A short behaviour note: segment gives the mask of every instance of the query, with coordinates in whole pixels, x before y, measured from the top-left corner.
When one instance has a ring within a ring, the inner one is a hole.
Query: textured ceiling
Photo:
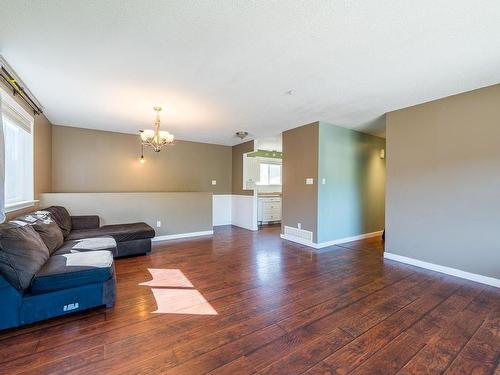
[[[55,124],[133,133],[152,124],[154,116],[152,106],[159,104],[165,108],[162,117],[163,126],[181,139],[226,144],[239,143],[234,131],[245,130],[253,137],[267,137],[297,126],[319,120],[383,135],[385,112],[500,82],[500,1],[432,0],[339,1],[335,0],[229,1],[198,1],[186,0],[154,1],[92,0],[38,1],[0,0],[0,51],[45,107],[47,117]]]

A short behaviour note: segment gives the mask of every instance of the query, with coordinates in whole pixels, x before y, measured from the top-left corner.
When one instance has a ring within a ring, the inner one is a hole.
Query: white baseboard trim
[[[370,238],[382,235],[383,231],[377,231],[375,232],[367,233],[360,235],[349,237],[339,239],[326,242],[319,243],[315,243],[310,241],[298,239],[299,238],[292,237],[282,234],[279,236],[283,239],[294,242],[317,249],[321,249],[327,247],[341,244],[359,240]]]
[[[194,237],[205,236],[213,235],[213,230],[209,230],[211,231],[205,231],[193,232],[168,235],[157,236],[153,238],[152,239],[153,242],[157,242],[171,240],[177,239]]]
[[[381,236],[383,232],[384,231],[375,231],[377,232],[372,232],[359,235],[350,237],[347,237],[317,244],[318,248],[322,248],[330,246],[337,245],[341,244],[355,241],[374,237]]]
[[[387,252],[384,252],[384,258],[419,267],[461,278],[492,286],[500,288],[500,279],[495,278],[472,273],[465,271],[449,267],[427,262]]]
[[[257,231],[258,229],[258,227],[251,227],[244,225],[237,224],[233,223],[231,223],[231,225],[244,229],[252,231]]]
[[[310,247],[317,249],[318,249],[318,244],[316,244],[310,241],[304,240],[286,235],[284,234],[280,234],[280,238],[284,239],[285,240],[293,242]]]

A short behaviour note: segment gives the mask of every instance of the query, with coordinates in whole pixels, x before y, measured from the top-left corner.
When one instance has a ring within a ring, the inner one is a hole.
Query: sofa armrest
[[[89,229],[98,229],[100,225],[99,216],[95,215],[84,215],[80,216],[71,216],[72,224],[72,229],[74,230]]]

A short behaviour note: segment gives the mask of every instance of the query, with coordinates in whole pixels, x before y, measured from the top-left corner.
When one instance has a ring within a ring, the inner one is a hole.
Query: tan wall
[[[34,122],[34,196],[37,200],[42,192],[51,192],[51,160],[52,156],[51,151],[52,135],[51,137],[52,125],[43,114],[41,115],[34,116]],[[7,214],[6,220],[8,220],[19,215],[32,211],[33,207],[29,209],[14,211]],[[14,97],[17,102],[32,115],[33,111],[21,100],[18,97]],[[0,83],[0,87],[8,93],[12,93],[4,84]]]
[[[254,150],[254,140],[248,141],[232,147],[232,194],[243,195],[253,195],[253,190],[243,190],[243,154]]]
[[[318,194],[317,194],[319,139],[319,123],[317,122],[292,129],[284,132],[282,136],[283,158],[282,177],[283,184],[282,189],[282,226],[286,225],[296,228],[299,221],[302,225],[302,229],[312,231],[314,236],[312,241],[317,242],[317,212]],[[305,178],[314,178],[314,185],[308,185],[305,184]]]
[[[79,215],[92,214],[99,215],[102,225],[132,222],[146,222],[155,229],[157,236],[204,231],[212,231],[212,194],[193,192],[165,193],[160,192],[156,193],[54,193],[42,194],[41,203],[44,207],[52,205],[61,205],[67,208],[71,215]],[[161,220],[161,227],[157,229],[156,224],[157,220]]]
[[[179,191],[208,192],[223,194],[231,192],[231,176],[232,170],[231,147],[227,146],[181,141],[176,141],[175,145],[156,153],[145,147],[145,164],[139,163],[140,149],[140,140],[138,135],[126,134],[59,126],[54,126],[52,132],[52,192],[120,192]],[[211,184],[212,179],[218,181],[215,186]]]
[[[411,258],[491,277],[500,278],[500,240],[498,234],[500,219],[500,85],[496,85],[393,112],[387,114],[387,179],[386,202],[386,251]]]

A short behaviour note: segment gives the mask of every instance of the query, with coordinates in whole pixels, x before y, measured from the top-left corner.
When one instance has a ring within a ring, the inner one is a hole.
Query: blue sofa
[[[154,235],[154,230],[146,224],[138,223],[99,227],[99,219],[95,216],[70,216],[64,207],[53,206],[41,211],[22,216],[0,225],[0,329],[11,328],[78,311],[100,306],[110,307],[114,305],[116,284],[114,265],[114,257],[147,253],[151,248],[151,239]]]

